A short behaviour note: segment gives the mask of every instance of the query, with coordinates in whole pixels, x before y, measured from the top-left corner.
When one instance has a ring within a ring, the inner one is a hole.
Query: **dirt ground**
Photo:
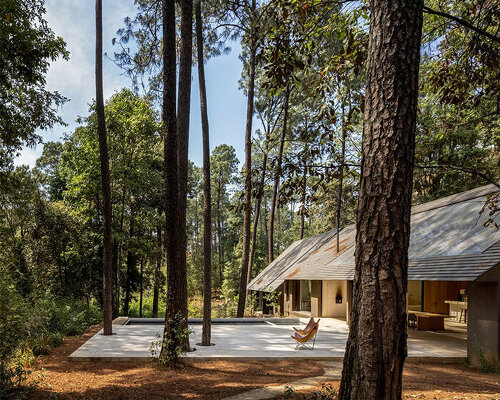
[[[62,345],[52,350],[51,354],[41,357],[34,368],[33,378],[39,377],[40,381],[37,389],[29,395],[30,399],[186,399],[219,399],[268,385],[283,384],[305,377],[323,375],[322,363],[303,361],[257,362],[223,362],[217,361],[192,364],[175,369],[170,369],[143,362],[90,362],[84,363],[68,361],[68,356],[100,328],[96,327],[82,336],[66,338]],[[418,364],[406,363],[403,384],[403,399],[446,400],[462,400],[477,399],[500,400],[500,374],[486,374],[465,365],[437,364]],[[298,392],[294,399],[302,399],[304,393]],[[339,381],[331,382],[334,388],[338,389]]]
[[[267,385],[287,383],[304,377],[322,375],[323,367],[317,362],[301,362],[298,369],[296,362],[285,361],[277,362],[205,362],[188,365],[177,369],[169,369],[155,365],[151,362],[90,362],[84,363],[68,361],[68,356],[97,331],[97,327],[82,336],[66,338],[61,346],[53,349],[50,355],[41,357],[37,363],[33,376],[40,374],[41,381],[36,390],[28,398],[35,399],[160,399],[219,399]]]
[[[442,364],[417,364],[407,363],[405,365],[403,381],[403,399],[438,400],[470,400],[474,399],[489,400],[500,400],[500,374],[484,373],[476,369],[464,365]],[[317,389],[305,392],[297,391],[295,396],[291,399],[303,399],[305,393],[319,392],[322,388],[319,385]],[[333,382],[329,382],[334,389],[338,390],[339,384],[338,380]],[[286,398],[283,396],[278,396],[276,400]]]

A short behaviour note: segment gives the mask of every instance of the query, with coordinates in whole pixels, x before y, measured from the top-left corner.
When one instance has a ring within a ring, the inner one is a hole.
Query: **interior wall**
[[[424,281],[424,311],[449,315],[449,304],[444,303],[445,300],[458,300],[458,294],[460,289],[467,289],[467,282],[436,281]]]
[[[316,317],[322,316],[321,315],[321,281],[320,281],[314,280],[316,281],[311,281],[311,316]]]
[[[347,281],[322,281],[322,317],[345,318],[347,314],[347,306],[346,308],[347,300]],[[342,296],[342,303],[336,303],[336,299],[337,295]]]
[[[422,282],[420,281],[408,281],[408,309],[411,310],[419,311],[421,308],[421,297],[422,292],[421,290]]]

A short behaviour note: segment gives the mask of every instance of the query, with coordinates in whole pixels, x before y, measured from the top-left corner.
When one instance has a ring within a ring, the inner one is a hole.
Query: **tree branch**
[[[465,20],[447,13],[440,11],[434,10],[424,5],[423,11],[429,14],[437,15],[442,17],[447,18],[465,27],[496,42],[496,43],[500,43],[500,38],[494,35],[489,33],[486,31],[475,26],[471,23]]]
[[[455,170],[471,174],[479,177],[500,189],[500,183],[492,179],[486,175],[482,173],[472,169],[450,165],[415,165],[416,168],[423,169],[441,169],[445,170],[448,169]]]

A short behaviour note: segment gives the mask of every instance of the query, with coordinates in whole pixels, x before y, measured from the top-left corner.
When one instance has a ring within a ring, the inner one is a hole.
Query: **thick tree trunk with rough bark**
[[[239,293],[237,312],[237,317],[243,317],[246,303],[248,269],[250,248],[251,212],[251,149],[252,125],[254,106],[255,65],[256,61],[256,46],[255,39],[251,38],[249,61],[248,82],[248,90],[247,109],[246,122],[245,145],[245,168],[243,216],[243,241]]]
[[[422,27],[422,0],[381,1],[371,0],[371,18],[366,81],[366,91],[364,115],[362,167],[356,226],[357,230],[355,260],[354,295],[349,336],[346,348],[339,399],[400,399],[402,388],[402,370],[407,353],[406,306],[408,251],[410,228],[410,216],[416,123],[420,42]]]
[[[290,90],[288,86],[285,91],[284,108],[283,123],[279,146],[276,166],[273,189],[270,212],[269,222],[268,245],[268,262],[271,263],[274,259],[274,225],[276,205],[278,197],[278,190],[281,173],[282,158],[287,127],[289,99],[289,94]]]
[[[95,67],[97,128],[98,132],[102,188],[103,192],[103,331],[104,335],[112,335],[113,272],[112,267],[112,216],[111,195],[109,165],[109,160],[106,133],[104,107],[103,90],[102,59],[102,0],[96,0],[96,52]]]
[[[162,0],[163,60],[163,99],[162,112],[164,143],[164,185],[165,207],[165,253],[167,268],[167,299],[166,303],[164,336],[173,339],[168,342],[168,347],[163,346],[161,356],[166,356],[173,353],[178,344],[174,335],[175,327],[171,323],[182,307],[182,289],[177,282],[182,279],[178,266],[178,198],[177,135],[176,106],[176,33],[175,0]]]
[[[179,75],[179,85],[177,115],[177,140],[178,190],[178,245],[177,282],[178,298],[176,301],[176,310],[181,313],[183,320],[183,328],[187,330],[187,320],[188,316],[187,309],[187,239],[186,224],[187,202],[188,160],[189,126],[190,113],[192,54],[193,4],[193,0],[180,0],[181,23],[180,28],[180,52]],[[189,350],[189,338],[186,337],[181,346],[185,351]]]
[[[204,66],[204,48],[203,31],[201,9],[201,0],[197,0],[195,13],[196,17],[196,35],[199,83],[201,119],[202,126],[203,148],[203,182],[204,204],[203,217],[204,257],[204,290],[203,294],[204,298],[202,335],[202,346],[209,346],[211,343],[211,310],[212,288],[212,272],[211,263],[212,241],[212,231],[211,226],[212,222],[211,211],[211,186],[210,163],[209,129]]]

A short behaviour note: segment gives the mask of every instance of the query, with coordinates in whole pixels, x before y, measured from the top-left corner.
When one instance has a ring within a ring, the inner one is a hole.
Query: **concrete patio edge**
[[[343,357],[320,357],[311,356],[291,357],[256,357],[248,356],[242,357],[238,356],[232,357],[221,357],[217,356],[197,357],[181,356],[181,360],[186,363],[194,363],[212,361],[233,361],[237,362],[252,361],[267,361],[306,360],[314,360],[319,362],[326,361],[343,361]],[[92,357],[69,356],[68,359],[72,362],[151,362],[153,361],[152,357]],[[459,364],[463,364],[467,362],[467,357],[433,357],[409,356],[405,362],[410,364],[425,363]]]

